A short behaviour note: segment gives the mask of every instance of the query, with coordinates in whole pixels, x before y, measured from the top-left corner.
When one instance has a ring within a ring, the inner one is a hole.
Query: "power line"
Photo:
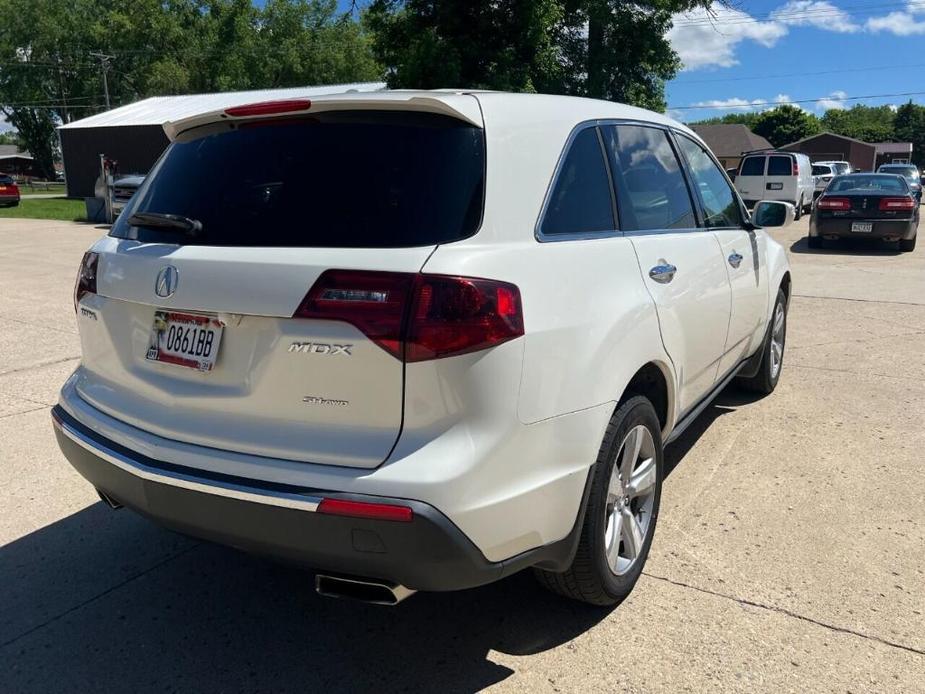
[[[801,20],[823,19],[842,16],[865,15],[877,14],[881,10],[902,10],[914,12],[925,12],[925,0],[911,0],[907,2],[893,2],[874,5],[839,7],[827,7],[781,13],[776,10],[763,15],[725,16],[718,14],[708,14],[704,16],[679,19],[673,23],[675,27],[704,26],[718,26],[767,22],[794,23]]]
[[[925,95],[925,92],[911,92],[887,94],[880,94],[857,96],[831,96],[809,99],[792,100],[784,102],[778,102],[760,101],[756,103],[732,104],[722,104],[671,106],[667,107],[673,111],[685,110],[718,109],[733,110],[739,108],[748,108],[768,106],[779,106],[791,104],[816,103],[826,101],[842,102],[881,98],[891,98],[920,96]]]
[[[788,73],[742,77],[735,77],[689,80],[681,80],[673,81],[672,84],[679,85],[740,81],[746,81],[781,78],[814,76],[860,72],[868,71],[910,69],[917,68],[925,68],[925,64],[915,64],[911,65],[889,65],[881,66],[859,67],[844,69],[809,72]]]

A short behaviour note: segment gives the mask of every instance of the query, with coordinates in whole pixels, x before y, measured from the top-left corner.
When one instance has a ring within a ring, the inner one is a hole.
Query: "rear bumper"
[[[62,452],[74,468],[106,496],[170,529],[193,536],[332,573],[387,580],[418,590],[439,591],[462,589],[490,583],[534,564],[552,570],[564,570],[574,555],[583,518],[584,501],[573,531],[565,539],[498,562],[489,562],[463,532],[435,508],[424,502],[294,487],[214,474],[155,460],[102,437],[69,415],[60,405],[52,410],[55,434]],[[414,516],[410,523],[326,515],[316,512],[322,497],[395,504],[412,508]]]
[[[881,239],[887,237],[893,238],[910,239],[915,236],[918,223],[916,219],[900,220],[877,220],[829,219],[814,219],[811,225],[810,236],[849,238],[868,238]],[[869,222],[873,224],[872,232],[851,232],[852,222]]]
[[[5,205],[13,203],[18,203],[21,199],[19,195],[6,195],[0,194],[0,205]]]

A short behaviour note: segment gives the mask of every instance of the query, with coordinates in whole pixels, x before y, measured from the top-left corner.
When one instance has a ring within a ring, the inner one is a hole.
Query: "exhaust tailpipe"
[[[327,597],[352,599],[371,604],[394,606],[413,595],[416,591],[395,583],[373,579],[360,579],[318,574],[315,578],[315,587],[317,594]]]
[[[105,493],[101,490],[97,489],[98,494],[101,500],[111,508],[111,509],[116,510],[123,508],[122,504]]]

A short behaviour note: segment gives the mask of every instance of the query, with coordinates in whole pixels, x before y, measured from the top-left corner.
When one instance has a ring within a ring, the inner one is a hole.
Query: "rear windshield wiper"
[[[128,223],[134,226],[142,226],[168,228],[181,230],[191,235],[197,235],[202,229],[202,224],[199,220],[193,219],[180,215],[164,213],[150,212],[136,212],[128,219]]]

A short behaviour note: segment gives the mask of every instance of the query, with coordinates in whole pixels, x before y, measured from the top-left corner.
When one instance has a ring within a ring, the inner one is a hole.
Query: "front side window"
[[[790,157],[782,156],[769,156],[768,171],[768,176],[789,176],[793,175],[793,161]]]
[[[690,196],[679,162],[665,131],[657,128],[632,125],[616,125],[605,128],[605,142],[612,160],[614,180],[618,193],[621,228],[629,230],[684,229],[696,227],[696,223]]]
[[[743,221],[740,205],[736,197],[722,172],[709,155],[700,145],[684,136],[678,136],[680,148],[687,160],[694,186],[699,195],[703,209],[705,226],[710,228],[731,227],[740,227]]]
[[[579,132],[574,139],[559,171],[554,188],[550,196],[541,226],[542,234],[548,236],[612,231],[617,227],[614,219],[611,187],[597,129],[590,126]]]
[[[758,157],[748,157],[742,162],[741,169],[738,176],[760,176],[764,175],[764,171],[766,158],[762,156]]]

